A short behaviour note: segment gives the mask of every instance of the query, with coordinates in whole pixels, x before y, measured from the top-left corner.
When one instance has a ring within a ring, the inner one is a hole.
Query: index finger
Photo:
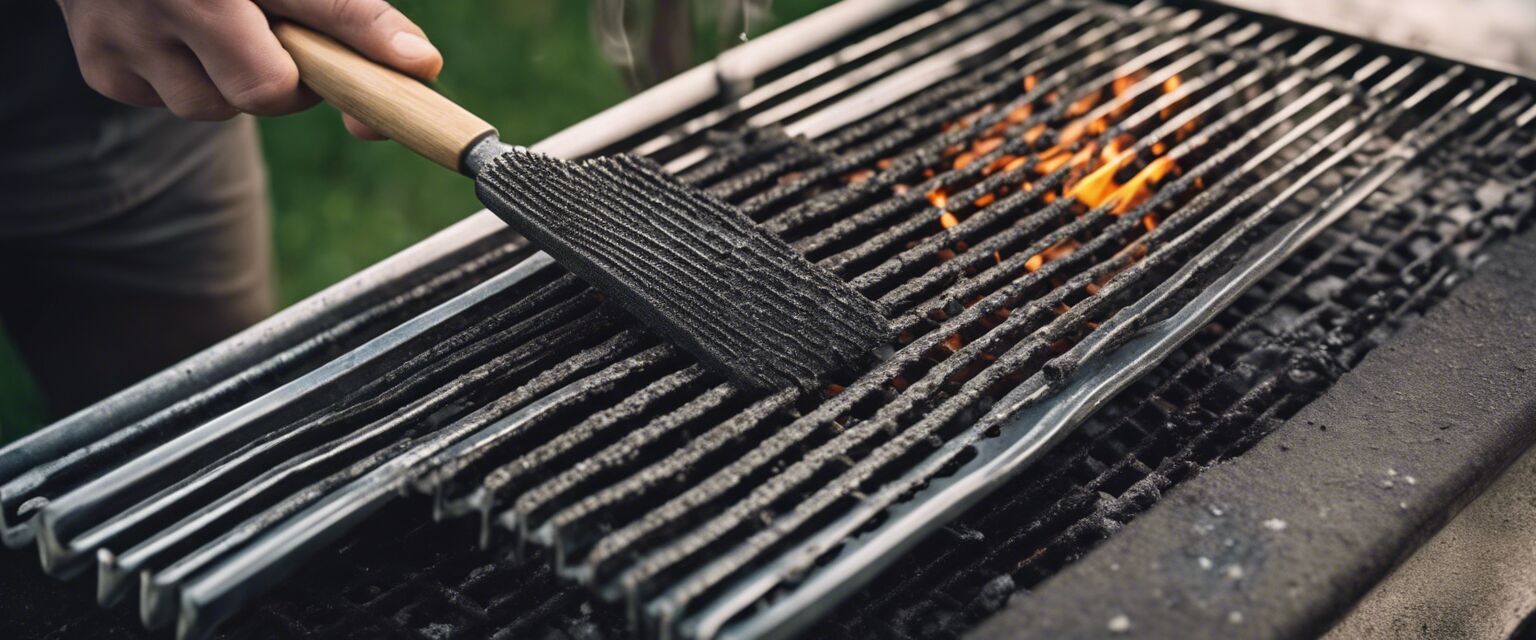
[[[337,39],[377,62],[424,80],[435,80],[443,65],[442,55],[427,39],[419,27],[385,0],[256,0],[260,5],[274,14],[289,18]]]
[[[244,0],[194,3],[195,9],[178,19],[183,22],[183,38],[227,102],[241,111],[258,115],[281,115],[303,110],[318,102],[318,97],[301,85],[297,66],[272,33],[266,15],[255,5]]]

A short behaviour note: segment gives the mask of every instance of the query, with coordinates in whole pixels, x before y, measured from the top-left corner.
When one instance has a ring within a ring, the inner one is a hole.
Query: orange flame
[[[1056,244],[1033,256],[1026,261],[1026,270],[1031,273],[1038,271],[1046,263],[1068,255],[1075,251],[1080,245],[1077,240],[1069,238]]]
[[[1035,167],[1036,171],[1043,175],[1050,174],[1054,172],[1067,162],[1069,158],[1068,151],[1064,148],[1058,146],[1041,153]]]
[[[1155,159],[1122,186],[1110,197],[1118,202],[1112,212],[1115,215],[1121,215],[1149,199],[1152,195],[1151,186],[1162,179],[1165,175],[1177,167],[1170,157],[1164,156]]]
[[[955,170],[963,169],[981,156],[991,152],[1000,147],[1004,141],[1001,136],[991,136],[975,141],[972,145],[970,150],[959,154],[953,164]]]
[[[1136,77],[1133,75],[1117,77],[1113,82],[1112,89],[1114,95],[1118,97],[1124,94],[1136,81]]]
[[[1004,154],[991,162],[987,167],[983,169],[983,175],[991,175],[1001,170],[1005,170],[1020,159],[1016,156]]]
[[[984,154],[989,153],[1002,145],[1004,141],[1001,137],[994,136],[981,139],[976,141],[972,146],[973,151],[979,154]]]
[[[1132,152],[1126,151],[1120,153],[1111,160],[1071,187],[1066,193],[1091,208],[1097,208],[1115,196],[1117,186],[1114,180],[1115,174],[1136,155]]]
[[[1097,105],[1101,96],[1102,90],[1094,90],[1070,105],[1064,113],[1068,117],[1075,117],[1083,115],[1087,113]]]
[[[1022,139],[1028,144],[1034,144],[1037,139],[1046,131],[1046,125],[1042,123],[1043,124],[1038,124],[1028,130],[1022,135]]]
[[[1048,175],[1060,169],[1064,166],[1069,166],[1075,171],[1083,170],[1096,155],[1097,143],[1090,142],[1075,150],[1073,145],[1065,141],[1041,154],[1036,165],[1036,172],[1042,175]]]
[[[1150,200],[1157,185],[1170,173],[1178,173],[1179,167],[1167,152],[1199,128],[1193,119],[1170,138],[1142,146],[1131,133],[1121,133],[1105,141],[1102,137],[1138,101],[1129,96],[1133,86],[1147,75],[1141,72],[1115,78],[1109,86],[1092,90],[1061,109],[1065,124],[1037,123],[1018,135],[1020,140],[1035,151],[1021,155],[996,152],[1009,142],[1005,133],[1027,122],[1037,112],[1033,103],[1016,106],[968,143],[957,143],[942,151],[954,171],[967,168],[995,153],[980,170],[982,177],[1002,172],[1029,171],[1043,176],[1068,169],[1069,173],[1059,185],[1040,194],[1045,205],[1066,196],[1090,208],[1109,207],[1109,214],[1121,216]],[[1069,237],[1028,258],[1023,265],[1031,274],[1081,248],[1078,241]],[[924,195],[939,212],[937,220],[941,229],[950,229],[961,223],[957,215],[948,210],[948,188],[936,188]],[[1030,180],[1020,180],[975,197],[973,207],[987,207],[1021,188],[1023,193],[1033,189]],[[979,108],[950,123],[946,130],[970,125],[985,114],[997,111],[996,104]],[[935,258],[940,263],[952,260],[970,247],[958,241],[937,251]],[[1146,245],[1133,244],[1121,255],[1127,266],[1147,255]],[[959,333],[947,336],[937,349],[955,352],[966,344]],[[1006,306],[987,316],[981,324],[989,329],[1009,316]],[[1162,221],[1155,213],[1146,213],[1137,221],[1150,232]],[[1087,285],[1087,292],[1094,296],[1116,273],[1109,273]],[[1173,76],[1160,83],[1164,93],[1179,91],[1183,79]],[[1062,95],[1053,91],[1040,103],[1061,105]],[[850,182],[870,179],[871,174],[861,170],[846,177]],[[946,170],[941,166],[924,169],[923,178],[932,178]],[[1032,75],[1022,80],[1026,92],[1036,89],[1037,79]],[[1071,347],[1073,341],[1065,339],[1051,346],[1061,351]],[[1180,107],[1181,101],[1162,110],[1164,120]],[[941,321],[946,316],[941,309],[932,309],[929,316]],[[984,266],[968,263],[965,273],[972,275]],[[1151,161],[1121,181],[1149,154]],[[1004,262],[1000,251],[990,254],[996,264]],[[891,383],[900,390],[908,381],[898,378]],[[1070,308],[1063,304],[1055,312],[1066,313]],[[893,185],[899,191],[909,188],[905,185]],[[1053,286],[1063,286],[1063,282],[1053,279]],[[890,168],[888,159],[880,168]],[[1050,132],[1049,143],[1041,144]]]
[[[1174,161],[1166,156],[1156,158],[1134,176],[1122,184],[1116,184],[1115,177],[1135,156],[1134,150],[1123,152],[1071,187],[1066,193],[1091,208],[1096,208],[1110,202],[1116,203],[1110,213],[1114,215],[1122,215],[1149,199],[1152,194],[1152,186],[1177,167]]]
[[[947,206],[947,193],[942,189],[936,189],[927,193],[927,198],[934,207],[942,209]]]
[[[1162,89],[1165,94],[1172,93],[1178,89],[1182,84],[1181,78],[1176,74],[1163,81]],[[1175,107],[1174,105],[1170,105],[1159,112],[1160,117],[1164,120],[1170,119]]]

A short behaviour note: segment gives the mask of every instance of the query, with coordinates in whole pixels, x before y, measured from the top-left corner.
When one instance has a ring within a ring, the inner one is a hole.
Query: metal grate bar
[[[735,637],[784,632],[826,610],[966,504],[989,505],[976,526],[1035,551],[965,549],[967,563],[928,564],[910,589],[937,583],[957,607],[983,590],[976,580],[1000,556],[1021,563],[1009,580],[1047,574],[1188,473],[1182,462],[1240,448],[1308,398],[1278,369],[1234,384],[1228,372],[1286,334],[1240,318],[1223,340],[1193,333],[1213,315],[1265,318],[1350,259],[1339,288],[1352,292],[1407,282],[1379,321],[1372,300],[1351,300],[1360,322],[1385,322],[1428,302],[1463,269],[1442,255],[1474,256],[1481,245],[1450,240],[1473,229],[1477,216],[1399,218],[1426,185],[1466,184],[1472,171],[1427,172],[1416,156],[1466,158],[1471,140],[1510,150],[1530,147],[1531,100],[1507,81],[1488,88],[1477,73],[1251,21],[1236,14],[1090,1],[957,0],[936,5],[748,93],[736,104],[700,113],[639,147],[736,206],[881,304],[901,339],[812,392],[744,393],[710,376],[683,354],[658,342],[545,257],[533,258],[320,368],[271,361],[272,391],[226,414],[210,403],[146,421],[141,433],[0,487],[3,513],[40,516],[39,538],[49,569],[65,574],[98,559],[98,595],[106,603],[137,591],[143,622],[198,636],[403,492],[428,492],[435,518],[476,517],[481,547],[502,546],[547,569],[491,598],[464,595],[494,581],[435,569],[390,592],[412,602],[369,628],[410,635],[435,618],[486,635],[515,638],[583,605],[575,590],[546,586],[558,576],[625,603],[636,629],[662,636]],[[1105,362],[1125,364],[1153,392],[1118,421],[1070,429],[1134,376],[1104,373]],[[1057,453],[1021,476],[1050,506],[981,497],[1055,443]],[[372,323],[479,277],[442,275]],[[522,254],[490,242],[481,274]],[[860,596],[860,611],[877,612],[910,596]],[[1359,357],[1370,342],[1354,339],[1324,376]],[[332,345],[368,335],[338,326]],[[1292,324],[1324,324],[1321,306]],[[1181,425],[1172,436],[1158,422],[1174,415]],[[1043,427],[1019,423],[1055,410]],[[325,346],[293,352],[307,362]]]

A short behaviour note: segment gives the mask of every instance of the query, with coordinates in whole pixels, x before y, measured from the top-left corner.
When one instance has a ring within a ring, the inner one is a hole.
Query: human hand
[[[86,83],[101,94],[124,103],[146,107],[166,107],[179,117],[194,120],[226,120],[241,112],[265,116],[282,115],[307,109],[320,100],[300,83],[298,69],[271,31],[268,15],[286,17],[335,38],[374,60],[424,80],[435,79],[444,63],[440,54],[427,40],[423,31],[385,0],[58,0]],[[381,139],[375,132],[349,117],[343,116],[348,131],[361,138]]]

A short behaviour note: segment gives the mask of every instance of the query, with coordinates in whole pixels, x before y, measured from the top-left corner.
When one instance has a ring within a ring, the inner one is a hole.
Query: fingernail
[[[414,33],[402,31],[394,35],[392,39],[392,47],[399,56],[412,60],[440,56],[438,50],[424,38]]]

